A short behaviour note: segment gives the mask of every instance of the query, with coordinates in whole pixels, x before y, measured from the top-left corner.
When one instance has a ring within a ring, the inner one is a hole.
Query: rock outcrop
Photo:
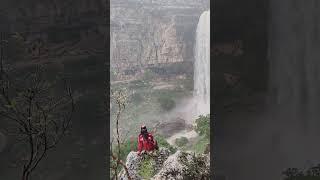
[[[150,155],[144,155],[140,156],[139,157],[137,152],[130,152],[127,157],[126,160],[126,166],[128,170],[130,177],[134,180],[139,180],[143,178],[139,175],[140,164],[141,166],[142,161]],[[170,153],[169,149],[165,148],[160,148],[158,152],[154,155],[151,157],[154,161],[154,163],[152,165],[154,170],[158,172],[161,168],[166,159],[169,157]],[[127,180],[127,174],[123,170],[120,174],[120,179],[123,180]]]
[[[141,162],[142,158],[140,155],[139,157],[137,152],[130,152],[127,157],[126,162],[126,167],[128,168],[128,172],[131,179],[141,179],[141,178],[138,174],[138,170],[140,162]],[[121,180],[128,180],[127,173],[126,175],[125,171],[122,171],[120,177]]]
[[[177,152],[169,157],[164,163],[162,168],[153,178],[153,180],[172,180],[193,179],[209,179],[210,175],[210,165],[209,156],[201,155],[192,155],[192,154],[181,151],[177,151]]]
[[[203,180],[209,179],[210,175],[210,163],[208,155],[193,155],[193,154],[181,151],[178,151],[171,155],[168,149],[164,148],[160,148],[159,152],[151,157],[154,159],[154,163],[152,163],[152,169],[154,169],[155,175],[149,179],[156,180],[169,180],[192,179],[205,179]],[[130,152],[127,157],[126,161],[126,165],[130,176],[132,180],[140,180],[144,179],[140,176],[139,172],[141,169],[141,165],[146,157],[149,155],[138,156],[136,152]],[[120,180],[126,180],[128,179],[126,174],[123,169],[120,174]]]

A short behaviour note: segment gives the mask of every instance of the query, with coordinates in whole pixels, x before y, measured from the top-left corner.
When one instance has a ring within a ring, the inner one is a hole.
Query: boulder
[[[169,157],[164,163],[162,169],[151,179],[154,180],[167,180],[198,179],[209,179],[210,175],[210,164],[209,157],[205,155],[195,155],[181,151],[177,151],[177,152]]]
[[[140,157],[137,152],[130,152],[127,157],[126,160],[126,166],[128,170],[129,175],[132,180],[138,180],[142,179],[138,174],[138,169],[142,159],[141,155]],[[123,169],[120,174],[120,180],[128,180],[128,178],[126,173]]]
[[[197,155],[190,153],[178,151],[170,156],[170,151],[166,148],[160,148],[159,151],[151,154],[138,156],[137,152],[130,152],[127,158],[126,165],[128,169],[130,176],[132,180],[141,180],[143,179],[139,174],[140,167],[143,161],[147,158],[153,158],[153,163],[151,163],[152,169],[156,170],[155,171],[155,175],[150,179],[155,180],[165,180],[200,179],[209,179],[210,173],[210,163],[208,155]],[[129,180],[124,170],[120,171],[120,180]]]
[[[169,149],[161,147],[160,147],[159,151],[155,151],[154,153],[148,154],[144,154],[140,156],[139,156],[137,152],[130,152],[127,157],[126,160],[126,164],[128,171],[129,174],[132,180],[141,180],[142,178],[139,174],[139,170],[140,166],[144,159],[148,156],[152,158],[154,158],[153,159],[155,163],[152,164],[154,170],[157,172],[161,169],[163,164],[166,160],[169,157],[170,153]],[[128,180],[127,174],[126,174],[124,170],[123,169],[120,173],[120,180]]]

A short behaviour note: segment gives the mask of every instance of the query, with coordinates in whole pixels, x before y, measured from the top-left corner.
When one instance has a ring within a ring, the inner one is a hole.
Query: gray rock
[[[126,166],[128,170],[129,175],[132,180],[138,180],[142,179],[138,174],[138,169],[140,164],[142,160],[142,157],[137,155],[139,154],[136,152],[130,152],[127,157],[126,160]],[[120,180],[128,180],[128,178],[126,173],[123,169],[120,174]]]
[[[163,164],[167,159],[169,157],[170,153],[169,149],[165,148],[160,148],[159,151],[158,155],[157,155],[155,160],[156,162],[155,169],[157,173],[161,168],[162,168]]]
[[[156,180],[174,180],[191,179],[189,178],[196,179],[209,179],[210,170],[209,157],[204,155],[201,155],[195,156],[189,153],[184,152],[180,151],[177,151],[177,152],[169,157],[164,163],[162,167],[164,167],[151,179]]]
[[[138,156],[138,153],[136,152],[130,152],[127,157],[126,160],[126,165],[130,176],[132,180],[138,180],[142,179],[139,175],[138,173],[140,165],[143,160],[147,155]],[[157,172],[161,169],[163,164],[170,154],[170,151],[166,148],[161,147],[158,151],[152,154],[151,157],[154,158],[155,161],[154,168],[156,171]],[[120,174],[120,179],[123,180],[127,180],[128,178],[124,170],[122,170]]]
[[[209,179],[210,165],[209,156],[205,155],[198,155],[196,156],[191,153],[187,153],[182,151],[178,151],[174,154],[170,156],[170,151],[166,148],[160,148],[158,152],[152,154],[151,157],[154,158],[155,162],[152,167],[155,169],[156,175],[150,179],[155,180],[170,180],[195,179]],[[146,155],[138,156],[136,152],[130,152],[126,160],[126,165],[130,176],[132,180],[140,180],[144,179],[139,175],[139,168],[143,159]],[[120,171],[120,180],[129,180],[124,170]]]

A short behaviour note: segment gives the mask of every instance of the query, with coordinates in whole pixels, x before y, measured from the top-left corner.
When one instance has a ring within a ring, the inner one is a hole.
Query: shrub
[[[165,138],[159,135],[156,135],[155,138],[157,141],[159,147],[164,147],[169,149],[172,154],[176,152],[177,149],[169,144]]]
[[[205,116],[201,115],[200,115],[198,119],[196,119],[196,125],[195,130],[199,135],[204,136],[207,138],[211,137],[210,136],[210,116],[209,114]]]
[[[175,140],[175,144],[180,147],[184,146],[189,142],[187,138],[185,137],[180,137],[182,138],[178,138]]]
[[[205,151],[208,144],[210,143],[208,138],[204,137],[202,137],[193,145],[192,149],[193,151],[199,154],[203,154]]]

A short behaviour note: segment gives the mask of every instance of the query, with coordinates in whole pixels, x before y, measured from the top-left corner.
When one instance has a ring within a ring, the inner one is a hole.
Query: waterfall
[[[271,0],[271,7],[269,53],[270,66],[270,87],[271,97],[270,108],[272,109],[273,115],[270,120],[273,124],[273,128],[270,133],[278,134],[280,147],[276,147],[282,152],[286,152],[284,156],[290,166],[294,166],[294,162],[298,165],[304,165],[303,162],[310,160],[320,160],[320,145],[314,143],[319,140],[320,136],[320,75],[320,25],[320,1],[315,0],[311,1]]]
[[[320,120],[319,122],[320,92],[320,63],[319,59],[320,55],[320,41],[319,37],[320,29],[319,9],[320,2],[316,1],[300,2],[286,0],[281,2],[274,0],[272,13],[269,45],[270,73],[270,85],[274,99],[274,103],[281,112],[286,118],[282,120],[295,126],[295,131],[299,131],[303,133],[314,133],[319,132]]]
[[[199,20],[197,27],[196,34],[195,56],[194,69],[194,87],[193,98],[196,106],[195,111],[195,116],[210,114],[210,12],[209,10],[202,13]]]

